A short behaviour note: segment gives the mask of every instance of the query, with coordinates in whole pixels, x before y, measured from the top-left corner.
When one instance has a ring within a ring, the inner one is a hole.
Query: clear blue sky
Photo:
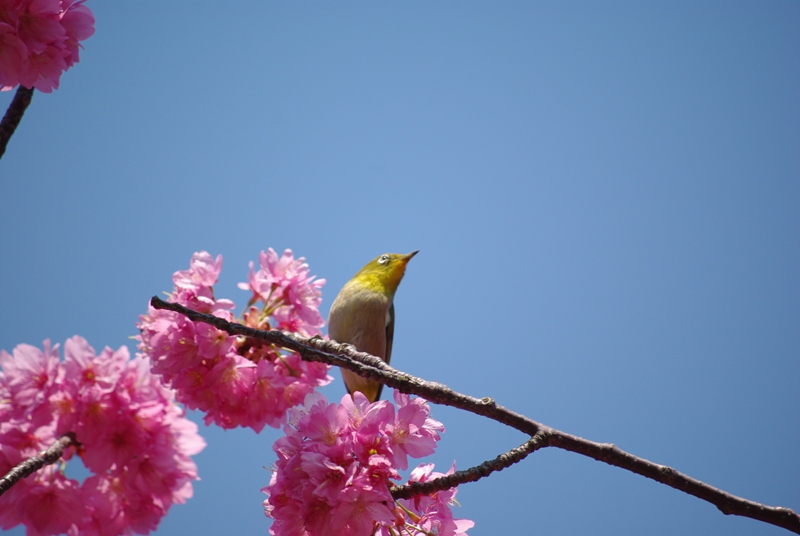
[[[98,30],[54,94],[37,93],[0,166],[0,349],[83,334],[95,348],[128,344],[150,296],[171,289],[171,273],[187,267],[192,252],[203,249],[225,257],[218,293],[243,305],[248,294],[235,288],[262,248],[288,248],[307,258],[313,273],[325,278],[323,315],[341,286],[367,261],[382,252],[419,250],[399,290],[393,365],[477,397],[485,396],[551,426],[628,450],[753,500],[800,509],[800,4],[796,2],[402,2],[91,2]],[[664,486],[580,456],[550,449],[481,482],[460,487],[458,516],[476,520],[470,534],[769,535],[785,531],[718,513],[714,507]],[[269,525],[260,508],[277,431],[200,429],[210,445],[197,458],[201,479],[189,504],[174,507],[157,534],[265,534]],[[441,468],[475,465],[525,441],[521,434],[475,416],[436,406],[432,413],[448,427],[433,461]],[[325,395],[337,399],[344,393],[337,372]],[[13,94],[3,93],[0,104],[4,111]]]

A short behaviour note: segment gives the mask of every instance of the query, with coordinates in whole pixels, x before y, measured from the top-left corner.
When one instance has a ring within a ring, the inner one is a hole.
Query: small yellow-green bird
[[[386,363],[390,362],[395,321],[393,299],[409,260],[419,252],[415,251],[405,255],[389,253],[381,255],[368,263],[349,281],[344,285],[331,306],[328,322],[330,339],[343,343],[353,344],[358,350],[382,358]],[[351,395],[356,391],[361,391],[372,403],[380,398],[383,384],[362,377],[350,371],[342,369],[342,375],[346,388]]]

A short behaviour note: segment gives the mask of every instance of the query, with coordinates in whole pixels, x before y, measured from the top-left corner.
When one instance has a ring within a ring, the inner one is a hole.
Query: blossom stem
[[[288,363],[286,359],[286,356],[278,354],[278,358],[283,365],[284,366],[285,366],[289,373],[291,377],[299,377],[301,374],[301,372],[292,368]]]

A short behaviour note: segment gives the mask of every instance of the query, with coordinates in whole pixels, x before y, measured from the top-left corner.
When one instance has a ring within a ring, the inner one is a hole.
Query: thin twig
[[[541,448],[546,446],[546,433],[541,432],[519,447],[502,454],[477,466],[464,470],[457,471],[450,475],[443,476],[426,482],[417,482],[393,487],[389,490],[395,499],[406,499],[418,495],[424,494],[428,495],[437,491],[449,489],[464,483],[474,482],[495,472],[506,468],[522,460],[529,454]]]
[[[61,458],[64,450],[71,445],[77,445],[77,441],[73,433],[67,433],[59,438],[55,443],[48,448],[37,455],[27,459],[17,465],[8,472],[4,477],[0,478],[0,497],[18,481],[37,471],[46,465],[52,464]]]
[[[21,86],[20,85],[9,107],[0,124],[0,159],[4,154],[8,143],[20,122],[27,108],[31,101],[34,89]]]
[[[402,392],[420,396],[431,402],[451,406],[493,419],[533,437],[544,437],[545,446],[561,448],[636,473],[714,504],[723,514],[744,516],[787,529],[800,535],[800,516],[789,508],[767,506],[731,494],[670,468],[627,453],[610,444],[598,443],[551,428],[501,406],[489,397],[479,399],[456,392],[444,385],[424,380],[396,370],[378,358],[355,350],[353,346],[316,338],[307,338],[291,333],[276,331],[261,331],[192,310],[178,304],[166,302],[155,296],[150,300],[153,308],[170,310],[181,314],[194,321],[201,321],[233,335],[240,335],[275,344],[297,352],[304,360],[326,363],[348,369],[364,377],[379,381]]]

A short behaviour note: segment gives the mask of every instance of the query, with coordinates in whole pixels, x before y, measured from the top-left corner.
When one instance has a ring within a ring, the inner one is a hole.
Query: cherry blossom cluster
[[[58,347],[45,340],[43,350],[27,344],[18,345],[11,354],[0,350],[0,473],[5,474],[14,466],[46,449],[65,433],[72,432],[79,443],[76,452],[92,474],[81,483],[64,475],[63,466],[49,465],[15,484],[0,500],[0,529],[6,530],[19,524],[26,525],[28,535],[71,534],[146,534],[155,529],[172,504],[182,503],[192,496],[192,481],[197,479],[197,468],[191,458],[206,446],[197,432],[197,425],[186,419],[173,396],[149,370],[149,364],[142,358],[129,359],[129,352],[124,346],[115,351],[107,347],[98,356],[85,339],[77,336],[65,341],[63,362],[59,360]],[[71,460],[76,451],[74,447],[65,452],[63,460]]]
[[[287,409],[299,404],[317,387],[330,383],[327,364],[304,362],[297,353],[228,334],[204,323],[194,323],[178,313],[150,308],[148,314],[140,317],[139,351],[153,362],[153,373],[159,374],[165,383],[176,390],[178,400],[190,408],[203,411],[206,424],[214,423],[224,428],[249,427],[259,432],[267,425],[278,428],[286,421]],[[260,254],[258,271],[251,262],[248,282],[239,285],[253,294],[241,320],[247,326],[263,330],[277,329],[295,332],[305,336],[319,335],[324,322],[318,310],[321,300],[321,288],[326,281],[311,276],[303,258],[295,259],[290,249],[279,256],[271,249]],[[203,252],[194,253],[188,270],[176,272],[173,276],[174,289],[168,300],[232,322],[234,303],[226,299],[216,299],[213,290],[222,267],[222,257]]]
[[[47,93],[58,88],[61,74],[79,61],[80,42],[94,35],[94,18],[89,8],[84,5],[84,0],[0,0],[0,89],[8,90],[20,84],[28,88],[34,88]]]
[[[451,536],[463,534],[474,524],[470,520],[454,520],[450,508],[456,493],[455,489],[395,502],[389,491],[392,481],[401,479],[398,470],[408,469],[408,457],[417,458],[432,454],[444,428],[429,416],[429,406],[425,400],[394,392],[397,409],[387,401],[370,402],[359,391],[353,396],[345,395],[340,404],[329,403],[319,394],[310,395],[303,407],[292,410],[290,422],[285,426],[285,436],[278,439],[272,447],[279,457],[269,485],[262,490],[269,495],[264,504],[266,514],[274,520],[269,533],[279,536],[325,536],[342,535],[353,536],[428,535]],[[420,466],[411,473],[411,481],[425,481],[439,474],[432,473],[433,464]]]
[[[436,492],[430,495],[418,495],[409,499],[404,499],[399,501],[401,508],[407,519],[405,526],[408,530],[404,531],[398,530],[393,533],[388,529],[378,533],[384,536],[406,534],[413,536],[444,535],[456,535],[465,534],[468,529],[474,527],[474,522],[466,519],[453,519],[449,504],[456,503],[455,496],[458,489],[452,488],[447,490]],[[413,470],[409,478],[409,483],[416,482],[426,482],[444,476],[452,474],[455,470],[455,462],[447,473],[433,472],[434,464],[422,464]]]

